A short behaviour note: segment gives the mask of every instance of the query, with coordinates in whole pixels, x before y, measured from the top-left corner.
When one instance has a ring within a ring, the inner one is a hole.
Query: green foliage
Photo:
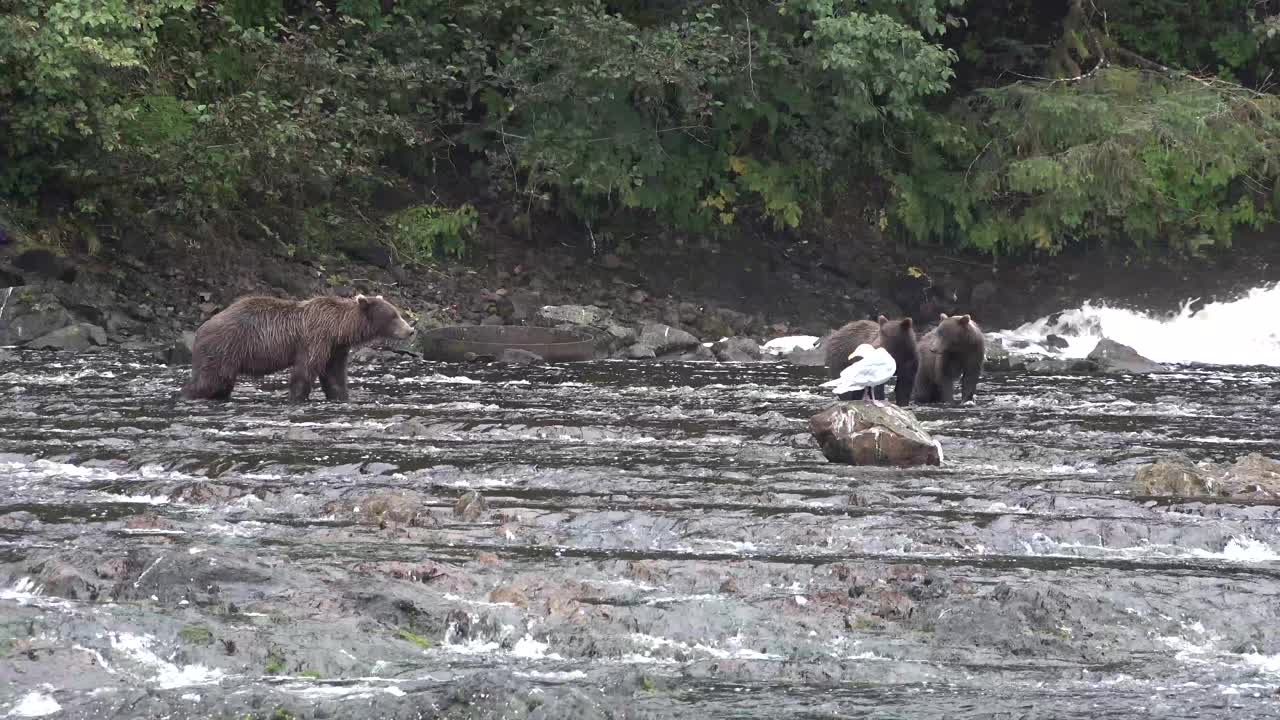
[[[436,205],[419,205],[400,212],[390,218],[392,248],[400,259],[423,265],[438,255],[459,258],[465,253],[467,239],[477,226],[478,214],[475,208],[468,204],[454,209],[443,208]]]
[[[1271,216],[1263,201],[1277,172],[1276,141],[1280,125],[1280,102],[1275,98],[1193,80],[1173,80],[1112,68],[1076,85],[1041,86],[1022,84],[981,92],[948,118],[937,118],[919,134],[923,139],[913,147],[910,171],[897,176],[896,216],[913,236],[1003,253],[1034,249],[1055,253],[1069,243],[1093,238],[1126,240],[1142,246],[1164,239],[1176,247],[1193,249],[1209,243],[1229,244],[1231,232],[1239,224],[1258,226]]]
[[[910,119],[925,98],[945,91],[955,54],[928,41],[924,32],[935,33],[943,28],[934,2],[882,3],[870,10],[862,3],[826,1],[758,3],[736,10],[706,4],[665,22],[642,27],[593,3],[582,3],[542,17],[547,34],[502,70],[500,94],[485,101],[501,147],[489,150],[490,163],[507,172],[530,203],[556,200],[581,216],[616,207],[641,208],[685,227],[707,229],[734,221],[742,209],[757,212],[783,226],[796,226],[805,208],[818,206],[831,169],[846,170],[836,158],[862,152],[866,135],[880,123]]]
[[[213,640],[212,632],[207,628],[203,626],[193,625],[188,625],[181,628],[178,633],[179,637],[188,643],[196,645],[210,645]]]
[[[430,648],[431,644],[429,640],[423,637],[404,629],[399,629],[397,634],[400,638],[409,642],[417,646],[421,649],[425,650]]]
[[[277,675],[283,673],[286,667],[286,659],[274,649],[269,652],[264,668],[264,675]]]
[[[180,227],[189,242],[239,236],[325,253],[332,238],[375,233],[409,263],[462,257],[480,217],[468,194],[509,202],[523,228],[541,211],[589,222],[628,212],[693,232],[725,232],[760,218],[786,230],[849,201],[846,191],[884,183],[892,197],[882,230],[994,252],[1056,250],[1084,239],[1171,240],[1180,248],[1227,240],[1233,227],[1267,220],[1275,176],[1275,99],[1261,86],[1276,62],[1280,7],[1269,0],[1109,0],[1054,8],[1028,0],[964,4],[962,0],[743,0],[735,4],[578,0],[428,0],[303,2],[296,0],[0,0],[0,198],[32,218],[46,196],[75,197],[74,208],[41,210],[61,228]],[[373,202],[385,186],[421,188],[452,191],[448,205],[389,206]],[[1030,75],[1085,75],[1105,50],[1112,66],[1070,82],[1036,81]],[[1182,74],[1202,68],[1264,92]]]
[[[44,178],[59,171],[52,159],[69,156],[86,143],[112,148],[119,144],[119,124],[127,112],[121,105],[133,78],[144,72],[157,42],[156,30],[168,15],[195,7],[195,0],[158,0],[137,3],[126,0],[32,0],[4,3],[6,12],[0,13],[0,66],[5,69],[0,88],[0,135],[6,139],[0,147],[0,193],[32,193]]]
[[[1098,3],[1107,16],[1108,27],[1116,42],[1148,58],[1173,67],[1201,70],[1238,80],[1263,79],[1280,63],[1280,45],[1264,23],[1264,13],[1277,11],[1276,3],[1254,0],[1108,0]]]

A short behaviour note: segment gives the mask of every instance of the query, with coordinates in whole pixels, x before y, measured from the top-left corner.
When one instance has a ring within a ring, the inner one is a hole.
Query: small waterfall
[[[1256,288],[1235,301],[1208,303],[1194,310],[1197,299],[1187,300],[1177,312],[1162,316],[1113,307],[1103,303],[1087,302],[1077,309],[1063,311],[1013,329],[991,334],[1003,339],[1007,348],[1014,353],[1034,353],[1072,357],[1085,357],[1102,337],[1133,347],[1139,353],[1157,362],[1190,364],[1280,366],[1280,282],[1271,286]]]

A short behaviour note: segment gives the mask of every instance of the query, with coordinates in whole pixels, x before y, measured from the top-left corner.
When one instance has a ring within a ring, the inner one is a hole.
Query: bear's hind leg
[[[302,363],[294,367],[291,374],[289,389],[289,397],[291,401],[298,402],[303,402],[307,400],[312,390],[313,376],[308,367]]]

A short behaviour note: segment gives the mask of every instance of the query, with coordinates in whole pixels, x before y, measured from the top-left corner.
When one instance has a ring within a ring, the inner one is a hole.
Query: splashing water
[[[1191,364],[1280,366],[1280,283],[1267,287],[1256,288],[1235,301],[1207,303],[1198,309],[1192,309],[1197,299],[1187,300],[1177,312],[1164,317],[1091,302],[1084,303],[1080,308],[1057,313],[1010,330],[991,334],[1002,339],[1012,352],[1052,354],[1080,358],[1089,354],[1103,336],[1131,347],[1141,354],[1158,362]],[[1054,348],[1048,339],[1054,334],[1066,343],[1065,347]]]

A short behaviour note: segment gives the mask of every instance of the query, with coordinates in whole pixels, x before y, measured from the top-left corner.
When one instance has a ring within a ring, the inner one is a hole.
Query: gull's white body
[[[893,377],[896,371],[896,362],[885,348],[873,348],[867,344],[861,344],[851,356],[859,358],[843,370],[838,378],[823,383],[821,387],[831,387],[834,394],[839,395],[869,388],[873,388],[886,382]]]

